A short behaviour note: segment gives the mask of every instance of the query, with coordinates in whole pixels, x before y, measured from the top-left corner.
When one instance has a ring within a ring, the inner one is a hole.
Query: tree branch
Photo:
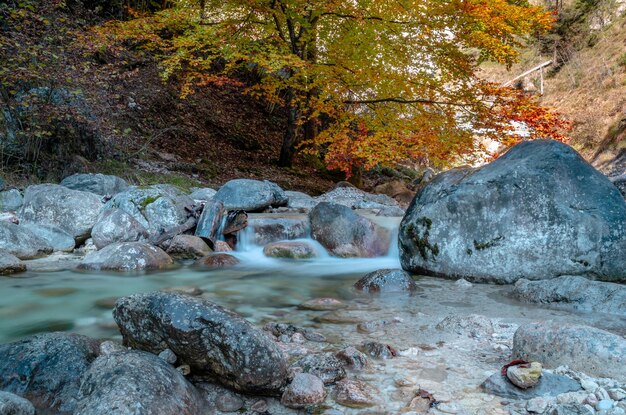
[[[385,98],[365,100],[346,100],[342,102],[345,104],[368,104],[387,103],[412,104],[444,105],[453,106],[466,107],[471,105],[469,104],[452,102],[440,101],[425,99],[408,99],[396,98],[392,97],[390,98]]]

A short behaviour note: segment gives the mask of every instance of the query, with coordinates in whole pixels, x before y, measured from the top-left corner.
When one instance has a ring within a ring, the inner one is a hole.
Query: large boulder
[[[321,202],[309,214],[312,238],[316,240],[328,250],[332,255],[343,257],[374,257],[383,255],[388,251],[390,242],[389,231],[375,224],[370,220],[355,213],[349,207],[331,203]]]
[[[134,217],[125,211],[120,209],[113,208],[107,209],[102,212],[93,228],[91,233],[94,244],[99,250],[108,245],[118,242],[134,242],[148,237],[148,232],[144,226]]]
[[[317,200],[307,194],[301,192],[295,191],[285,191],[288,201],[287,207],[294,209],[298,209],[309,210],[313,208],[318,202]]]
[[[171,186],[161,185],[154,185],[146,188],[132,187],[117,194],[107,202],[104,209],[121,209],[132,216],[153,235],[158,235],[171,230],[185,223],[190,216],[189,209],[194,206],[194,200],[179,190]]]
[[[286,206],[288,199],[284,191],[275,183],[268,181],[262,181],[247,179],[236,179],[228,182],[219,188],[213,199],[222,202],[227,210],[243,210],[251,212],[261,211],[269,207],[273,207]]]
[[[176,369],[156,355],[140,351],[121,351],[99,356],[85,374],[80,390],[79,401],[74,415],[144,414],[183,415],[194,415],[206,413],[206,403],[198,390]]]
[[[387,195],[381,194],[371,194],[363,191],[352,186],[338,186],[334,189],[315,198],[320,202],[327,202],[342,205],[354,209],[383,209],[392,206],[399,206],[398,202]]]
[[[4,392],[0,391],[0,415],[35,415],[36,411],[33,405],[27,400],[14,394],[8,392]]]
[[[73,251],[76,243],[74,237],[62,229],[56,226],[50,225],[34,224],[30,223],[21,225],[20,226],[27,229],[34,234],[47,242],[51,246],[54,251],[69,252]]]
[[[209,301],[174,293],[154,292],[121,298],[117,301],[113,314],[123,336],[125,345],[155,353],[170,349],[180,359],[181,363],[189,365],[193,374],[207,375],[224,384],[244,392],[278,394],[286,381],[287,371],[287,364],[281,351],[266,333],[254,327],[240,316]]]
[[[166,252],[171,256],[178,259],[195,259],[203,257],[211,253],[212,251],[210,247],[199,237],[191,235],[177,235],[170,241]]]
[[[67,232],[78,242],[82,242],[88,238],[102,208],[101,197],[93,193],[74,190],[59,185],[45,184],[29,186],[25,192],[23,205],[19,213],[20,221],[25,224],[29,223],[55,226]]]
[[[0,251],[0,275],[8,275],[22,272],[26,271],[26,266],[20,259],[13,255],[9,253],[4,251]]]
[[[126,190],[129,186],[127,182],[119,177],[111,175],[97,174],[74,174],[63,179],[60,184],[61,185],[71,189],[94,193],[102,196],[109,195],[114,195],[122,191]]]
[[[0,345],[0,390],[13,393],[31,401],[36,408],[44,413],[53,413],[72,414],[75,408],[82,376],[99,354],[99,342],[81,335],[61,333],[45,333],[12,343]]]
[[[619,314],[626,316],[626,286],[621,284],[594,281],[578,276],[564,276],[553,279],[537,281],[522,279],[517,281],[512,292],[513,296],[520,300],[531,303],[548,304],[558,306],[569,307],[579,310]]]
[[[310,227],[308,218],[279,218],[257,217],[251,216],[248,221],[248,228],[252,230],[252,243],[262,246],[274,242],[294,239],[307,238],[310,233]]]
[[[49,243],[32,232],[26,227],[7,222],[0,222],[0,249],[21,259],[31,259],[40,257],[51,253],[53,250]]]
[[[18,210],[22,206],[23,202],[23,198],[20,191],[16,189],[12,189],[0,192],[0,212],[14,212]]]
[[[82,262],[78,265],[78,269],[85,270],[126,272],[132,271],[153,270],[168,268],[173,264],[171,257],[160,248],[141,242],[125,242],[110,244],[101,250],[92,252],[86,255]]]
[[[519,327],[514,335],[513,344],[513,358],[539,362],[548,367],[557,367],[561,365],[566,365],[571,369],[583,372],[594,377],[609,377],[622,382],[626,382],[626,339],[606,331],[587,326],[566,324],[549,321],[530,323]]]
[[[537,140],[520,143],[494,162],[479,169],[459,169],[440,174],[418,192],[400,226],[399,241],[402,268],[418,273],[487,282],[511,283],[521,278],[533,280],[552,278],[561,275],[586,275],[592,278],[626,283],[626,257],[622,254],[626,249],[626,203],[616,188],[569,146],[555,141]]]

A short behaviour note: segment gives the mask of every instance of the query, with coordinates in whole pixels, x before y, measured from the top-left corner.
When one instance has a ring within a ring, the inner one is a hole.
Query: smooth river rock
[[[45,240],[36,235],[26,227],[8,222],[4,222],[0,221],[0,249],[20,259],[31,259],[40,257],[52,253],[53,249],[51,245]]]
[[[287,205],[288,199],[283,190],[275,183],[268,181],[263,181],[248,179],[236,179],[228,182],[219,188],[213,199],[222,202],[227,210],[242,210],[250,212],[261,211],[269,207],[277,207]]]
[[[355,283],[354,285],[357,290],[370,293],[406,292],[410,292],[417,289],[417,285],[409,273],[401,269],[380,269],[367,274]]]
[[[79,401],[74,415],[142,414],[149,415],[198,415],[206,413],[206,403],[198,390],[177,370],[164,360],[151,353],[133,350],[129,351],[114,352],[97,358],[85,374],[80,388]]]
[[[0,275],[7,275],[26,271],[26,266],[20,259],[13,255],[5,251],[0,251]]]
[[[125,242],[111,244],[98,251],[91,252],[85,256],[82,262],[78,265],[78,269],[84,270],[105,271],[117,271],[124,272],[131,271],[152,270],[163,269],[169,267],[173,264],[172,258],[159,248],[142,242]]]
[[[400,226],[399,243],[402,268],[416,273],[494,283],[512,283],[521,278],[532,280],[548,279],[563,275],[586,275],[595,279],[626,283],[626,201],[605,176],[596,170],[570,147],[556,141],[534,140],[519,144],[495,161],[479,169],[456,169],[438,175],[418,192]]]
[[[132,295],[118,300],[113,314],[123,336],[125,345],[155,353],[170,349],[185,364],[190,366],[192,374],[210,376],[215,380],[243,392],[256,393],[279,394],[286,381],[287,373],[287,363],[276,343],[264,332],[254,327],[248,322],[235,313],[208,301],[174,293],[153,292],[153,293]]]
[[[294,241],[285,241],[283,242],[276,242],[268,244],[263,248],[263,254],[269,257],[293,259],[306,259],[315,257],[317,254],[316,249],[306,242]]]
[[[92,230],[92,239],[95,246],[99,249],[101,249],[113,243],[120,242],[134,242],[148,237],[148,231],[135,217],[123,210],[115,208],[110,208],[102,212]]]
[[[176,235],[170,242],[166,252],[174,258],[183,259],[195,259],[203,257],[211,253],[212,251],[208,245],[199,237],[191,235]]]
[[[72,414],[75,408],[82,376],[99,354],[99,342],[81,335],[61,333],[47,333],[37,335],[17,342],[0,345],[0,390],[13,393],[31,401],[36,408],[44,413],[49,410],[53,413]]]
[[[306,373],[297,373],[291,383],[286,387],[281,399],[281,403],[286,406],[292,408],[304,408],[308,406],[319,404],[323,402],[326,396],[326,392],[324,388],[324,384],[319,377]]]
[[[127,182],[119,177],[111,175],[95,174],[85,173],[87,174],[74,174],[63,179],[60,183],[61,185],[74,190],[78,190],[92,193],[103,196],[108,195],[112,196],[127,189],[129,186]]]

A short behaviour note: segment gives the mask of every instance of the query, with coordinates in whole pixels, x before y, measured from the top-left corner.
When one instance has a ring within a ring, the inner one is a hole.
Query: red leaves
[[[507,369],[512,366],[516,366],[529,367],[530,363],[530,362],[523,360],[521,360],[517,359],[519,360],[514,360],[508,363],[501,368],[501,375],[505,377],[507,373]]]

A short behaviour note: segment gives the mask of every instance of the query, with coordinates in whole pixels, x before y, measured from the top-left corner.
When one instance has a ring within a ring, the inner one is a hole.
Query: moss
[[[489,241],[482,243],[475,240],[473,242],[475,250],[479,251],[490,248],[497,245],[499,241],[503,240],[504,238],[503,236],[499,236]]]
[[[411,223],[406,227],[406,234],[413,242],[417,248],[421,256],[425,261],[429,261],[429,253],[432,260],[440,253],[438,244],[432,245],[430,241],[429,242],[430,230],[432,226],[432,220],[427,217],[421,217],[415,221],[415,224]]]
[[[139,205],[139,207],[141,211],[144,211],[146,207],[150,204],[154,202],[160,198],[160,196],[149,196],[142,200],[140,207]]]

